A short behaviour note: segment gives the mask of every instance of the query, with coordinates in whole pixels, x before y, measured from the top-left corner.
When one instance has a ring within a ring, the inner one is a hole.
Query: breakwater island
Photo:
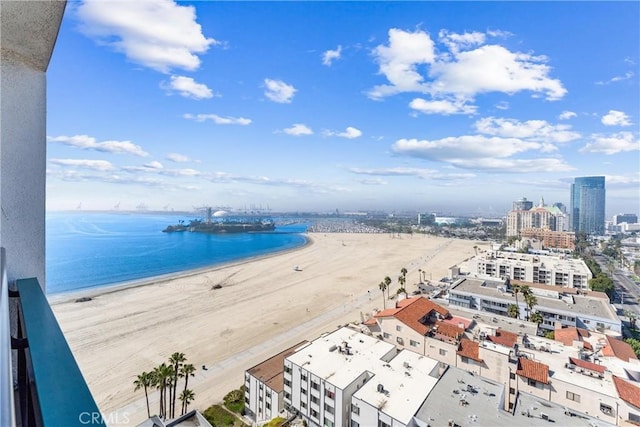
[[[231,233],[258,232],[273,231],[275,228],[275,223],[271,220],[258,220],[254,221],[236,220],[223,220],[219,221],[205,220],[197,220],[191,220],[188,225],[181,221],[175,225],[170,225],[161,231],[168,233],[190,231],[188,232],[211,233]]]

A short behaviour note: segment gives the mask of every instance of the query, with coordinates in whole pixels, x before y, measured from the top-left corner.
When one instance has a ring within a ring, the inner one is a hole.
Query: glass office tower
[[[576,177],[571,187],[571,218],[572,230],[575,232],[582,232],[593,235],[603,235],[605,228],[605,176],[595,176],[591,177]]]

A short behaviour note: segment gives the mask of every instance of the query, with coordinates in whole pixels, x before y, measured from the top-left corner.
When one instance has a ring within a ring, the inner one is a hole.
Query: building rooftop
[[[299,348],[308,343],[309,342],[305,340],[279,353],[247,370],[248,373],[256,378],[268,387],[277,392],[283,391],[284,387],[284,359],[294,353]]]
[[[543,363],[525,358],[521,357],[518,360],[516,374],[532,380],[546,384],[548,384],[549,380],[549,366]]]
[[[319,377],[329,382],[338,388],[343,389],[350,384],[366,370],[371,370],[385,361],[389,360],[398,352],[394,345],[366,335],[352,329],[344,327],[321,336],[288,357],[286,359]]]
[[[470,373],[459,368],[449,367],[431,391],[417,412],[415,418],[421,421],[419,425],[446,426],[446,425],[507,427],[520,426],[549,426],[552,419],[555,425],[571,427],[576,426],[583,427],[589,425],[605,427],[613,425],[583,414],[579,414],[573,411],[574,416],[566,415],[564,407],[538,398],[529,394],[520,392],[515,407],[513,414],[501,409],[502,403],[505,398],[503,385]],[[547,419],[542,419],[542,414],[546,415]]]
[[[613,375],[613,379],[616,389],[618,392],[620,399],[632,405],[637,408],[640,408],[640,387],[636,384],[630,382],[622,378]]]
[[[588,315],[614,321],[619,321],[619,319],[610,303],[608,299],[603,299],[599,296],[594,297],[590,296],[573,294],[566,298],[551,298],[537,294],[538,305],[535,307],[543,310],[547,309],[556,311],[572,313],[576,315]],[[514,294],[506,290],[503,282],[492,280],[485,280],[467,277],[460,280],[451,287],[450,292],[462,292],[509,302],[515,304],[516,300]],[[524,300],[520,295],[517,301],[523,304]],[[557,287],[549,287],[557,291]],[[567,288],[561,288],[563,292]]]
[[[387,363],[381,363],[373,369],[374,376],[355,393],[354,397],[376,407],[382,412],[406,425],[409,423],[422,404],[425,399],[438,380],[438,362],[430,358],[407,350],[404,350]]]
[[[623,341],[607,336],[606,338],[607,342],[606,346],[602,348],[602,352],[603,356],[608,357],[615,357],[621,360],[625,361],[636,360],[638,359],[633,349],[630,345]]]

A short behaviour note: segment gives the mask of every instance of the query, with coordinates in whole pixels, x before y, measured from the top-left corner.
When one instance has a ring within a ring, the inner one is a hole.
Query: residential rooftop
[[[284,359],[294,353],[298,349],[309,342],[305,340],[279,353],[247,370],[248,373],[273,390],[277,392],[280,392],[284,390]]]

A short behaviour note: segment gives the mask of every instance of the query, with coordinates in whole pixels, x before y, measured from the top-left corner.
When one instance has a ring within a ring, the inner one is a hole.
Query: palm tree
[[[534,295],[529,287],[525,285],[521,287],[521,291],[524,297],[526,306],[527,306],[527,313],[526,320],[529,321],[530,315],[532,310],[535,305],[537,305],[537,299],[535,295]]]
[[[400,275],[398,278],[399,288],[397,292],[397,294],[404,293],[406,294],[406,291],[404,287],[406,279],[407,278],[403,275]]]
[[[170,416],[171,418],[175,417],[175,405],[177,396],[176,393],[177,387],[178,377],[180,373],[180,367],[186,360],[185,354],[180,352],[175,352],[169,357],[169,361],[173,369],[172,390],[170,389],[169,397],[170,401]]]
[[[194,377],[195,375],[195,367],[191,364],[183,364],[180,369],[181,376],[184,377],[185,381],[184,390],[186,391],[188,387],[188,380],[189,376]]]
[[[521,289],[520,285],[515,284],[512,288],[515,297],[516,303],[516,307],[518,308],[517,313],[518,313],[516,317],[516,318],[519,317],[519,311],[518,294],[521,290]]]
[[[419,277],[419,283],[417,284],[423,283],[422,274],[422,269],[418,269]]]
[[[381,281],[379,285],[380,290],[382,291],[383,301],[383,309],[386,309],[386,301],[384,295],[384,293],[387,288],[387,286],[385,282],[383,281]]]
[[[478,253],[478,246],[476,245],[474,245],[473,248],[475,252],[476,257]]]
[[[155,386],[160,390],[159,415],[161,418],[165,418],[170,415],[167,412],[167,388],[171,390],[170,386],[173,378],[173,367],[163,362],[163,363],[154,369]]]
[[[516,318],[520,317],[519,316],[519,307],[515,304],[510,304],[508,307],[507,313],[509,317]]]
[[[544,319],[541,313],[537,311],[534,312],[530,314],[530,321],[538,324],[538,325],[542,323]]]
[[[193,401],[195,397],[195,393],[192,390],[186,389],[184,390],[183,390],[179,397],[179,399],[182,403],[182,408],[181,415],[184,415],[187,411],[188,405]]]
[[[135,387],[134,392],[142,388],[144,389],[145,396],[148,415],[148,418],[150,418],[150,412],[148,394],[148,387],[151,387],[153,382],[153,373],[146,372],[142,372],[142,373],[138,375],[136,380],[134,380]]]
[[[389,295],[390,285],[392,282],[391,278],[388,276],[387,276],[383,279],[386,286],[387,292],[387,299],[389,299]]]

